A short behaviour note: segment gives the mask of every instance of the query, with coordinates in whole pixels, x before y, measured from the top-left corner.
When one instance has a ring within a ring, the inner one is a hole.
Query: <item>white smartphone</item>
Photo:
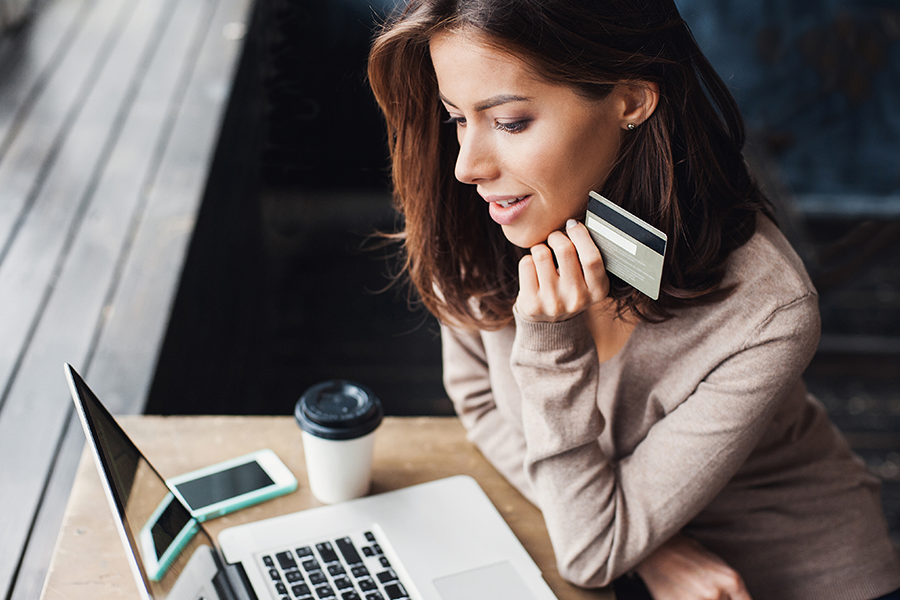
[[[199,521],[205,521],[295,490],[297,486],[297,480],[287,467],[271,450],[265,449],[190,472],[167,480],[170,489],[189,509],[192,517]]]

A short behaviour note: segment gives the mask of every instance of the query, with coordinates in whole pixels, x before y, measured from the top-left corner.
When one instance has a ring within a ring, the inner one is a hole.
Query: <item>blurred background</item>
[[[393,230],[397,224],[390,200],[383,124],[365,81],[365,59],[373,31],[390,7],[390,2],[269,0],[261,4],[247,47],[255,56],[248,102],[230,117],[256,127],[261,138],[239,160],[258,162],[258,194],[230,204],[206,203],[201,213],[146,412],[165,414],[291,414],[295,400],[309,385],[328,378],[349,378],[371,385],[392,415],[452,414],[441,384],[439,337],[435,321],[409,300],[405,286],[392,284],[396,249],[378,244],[373,232]],[[871,467],[885,482],[885,504],[895,533],[900,523],[900,9],[894,0],[785,0],[750,3],[734,0],[678,0],[678,4],[700,44],[731,89],[746,117],[750,138],[746,156],[778,208],[780,223],[808,266],[821,294],[823,334],[819,351],[807,373],[808,384]]]

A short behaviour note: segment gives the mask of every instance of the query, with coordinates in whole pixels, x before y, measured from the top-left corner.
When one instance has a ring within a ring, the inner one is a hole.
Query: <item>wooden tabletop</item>
[[[464,430],[456,418],[439,417],[386,418],[376,435],[372,493],[383,492],[454,475],[467,473],[476,479],[543,572],[546,580],[560,600],[614,599],[612,591],[579,589],[563,581],[557,571],[548,535],[540,512],[503,479],[465,438]],[[321,505],[309,492],[299,429],[291,417],[119,417],[122,427],[165,478],[263,448],[271,448],[299,479],[298,491],[208,522],[207,526],[214,537],[226,527]],[[91,456],[87,452],[83,454],[42,596],[43,600],[86,598],[94,600],[137,598],[137,591]]]

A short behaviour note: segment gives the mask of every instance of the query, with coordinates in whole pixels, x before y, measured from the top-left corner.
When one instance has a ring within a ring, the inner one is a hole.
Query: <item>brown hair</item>
[[[454,165],[459,149],[455,128],[442,124],[442,110],[428,43],[440,31],[475,31],[496,46],[526,60],[545,80],[571,86],[588,98],[603,98],[620,82],[656,82],[660,87],[660,100],[654,113],[624,140],[616,164],[599,192],[668,234],[668,243],[659,300],[653,301],[612,275],[610,293],[621,311],[632,310],[646,320],[658,321],[670,317],[672,308],[711,301],[720,295],[726,257],[753,235],[757,214],[771,211],[743,162],[744,127],[736,103],[701,51],[671,0],[655,0],[637,3],[627,0],[412,0],[380,31],[369,56],[369,80],[388,124],[395,202],[406,223],[397,237],[404,243],[406,271],[428,309],[441,319],[470,327],[497,328],[509,322],[518,290],[517,264],[524,252],[508,242],[472,187],[454,179]]]

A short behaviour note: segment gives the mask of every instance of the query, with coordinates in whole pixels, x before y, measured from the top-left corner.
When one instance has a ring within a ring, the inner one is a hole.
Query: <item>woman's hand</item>
[[[565,320],[585,310],[590,306],[606,299],[609,291],[609,282],[599,250],[583,224],[570,219],[566,225],[566,234],[556,230],[550,234],[546,243],[539,244],[531,248],[531,254],[523,257],[519,264],[519,278],[520,288],[516,303],[516,311],[527,320],[551,322]],[[554,265],[554,254],[558,265]]]
[[[655,600],[752,600],[740,575],[725,563],[722,559],[706,549],[699,542],[678,533],[659,548],[638,566],[637,571]]]

